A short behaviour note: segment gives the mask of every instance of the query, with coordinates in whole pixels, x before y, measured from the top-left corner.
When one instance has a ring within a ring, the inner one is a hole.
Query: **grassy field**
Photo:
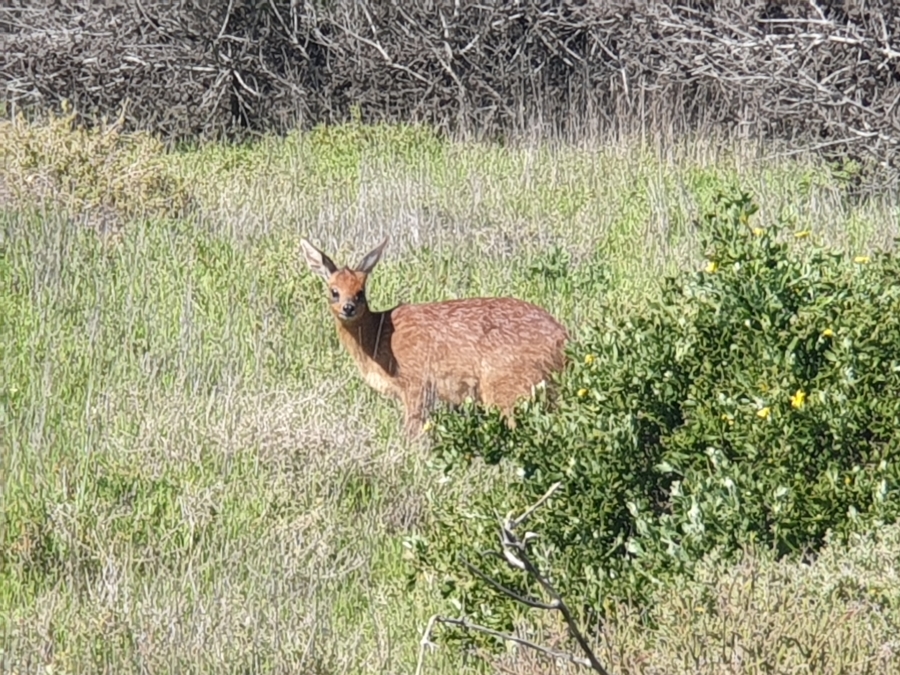
[[[301,264],[298,239],[304,235],[340,262],[354,263],[387,233],[393,239],[368,291],[374,306],[486,294],[519,296],[550,308],[575,334],[605,311],[633,311],[663,275],[703,264],[692,221],[719,189],[740,184],[762,204],[761,220],[783,218],[819,239],[860,254],[889,244],[898,233],[900,203],[892,196],[854,200],[842,176],[810,159],[767,157],[755,148],[694,140],[650,147],[632,143],[506,147],[445,142],[422,130],[351,125],[237,147],[209,146],[160,155],[153,164],[190,195],[196,209],[182,218],[130,216],[123,226],[101,208],[85,213],[64,198],[95,174],[64,174],[56,205],[8,201],[0,211],[0,663],[2,672],[410,673],[416,670],[420,635],[440,601],[425,579],[411,587],[402,542],[448,500],[465,499],[465,486],[444,483],[430,467],[427,444],[407,444],[400,435],[400,409],[364,387],[336,340],[320,281]],[[900,608],[881,601],[879,591],[897,584],[900,530],[888,528],[848,547],[827,549],[815,564],[769,563],[760,553],[734,569],[710,561],[707,576],[677,593],[664,589],[652,622],[644,623],[637,609],[621,608],[606,626],[599,651],[618,673],[761,673],[804,662],[808,672],[896,672]],[[427,653],[425,673],[482,672],[484,663],[441,647]],[[562,668],[513,653],[493,664],[510,672],[567,672]],[[1,174],[10,192],[28,173],[9,156]],[[717,619],[703,611],[711,588]],[[495,480],[473,469],[472,482]]]

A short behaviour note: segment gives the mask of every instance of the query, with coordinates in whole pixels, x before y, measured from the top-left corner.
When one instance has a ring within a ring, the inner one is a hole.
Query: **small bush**
[[[21,115],[12,120],[0,122],[0,203],[10,201],[15,205],[46,205],[120,224],[138,217],[177,217],[189,206],[189,193],[181,180],[167,170],[164,160],[164,148],[159,140],[145,133],[124,134],[120,132],[121,120],[89,128],[79,124],[75,113],[64,103],[61,115],[50,114],[45,123],[29,122]]]
[[[569,348],[570,363],[553,406],[531,401],[518,408],[515,429],[508,429],[494,412],[470,408],[462,415],[442,414],[435,422],[435,454],[451,477],[476,458],[508,467],[516,479],[470,501],[435,507],[430,531],[410,543],[418,570],[436,578],[457,609],[492,627],[510,628],[516,611],[459,564],[462,557],[510,588],[539,595],[497,558],[480,554],[497,547],[497,516],[532,505],[556,480],[564,484],[550,503],[536,513],[528,527],[539,534],[531,553],[572,604],[600,614],[608,600],[645,601],[713,551],[728,559],[747,546],[779,555],[814,552],[830,531],[838,538],[895,520],[900,510],[900,395],[900,262],[889,254],[851,260],[809,244],[808,233],[783,233],[780,223],[766,229],[750,225],[756,208],[747,195],[720,199],[700,225],[709,264],[705,271],[666,280],[660,297],[632,316],[614,317],[589,329]]]

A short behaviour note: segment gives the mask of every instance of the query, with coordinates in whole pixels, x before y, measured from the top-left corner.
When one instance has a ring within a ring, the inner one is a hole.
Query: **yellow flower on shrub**
[[[426,433],[430,431],[433,427],[433,422],[429,420],[424,423],[422,430]]]
[[[764,419],[768,419],[771,413],[771,409],[768,406],[761,409],[756,412],[757,417]]]
[[[585,357],[584,361],[586,365],[591,365],[595,360],[595,356],[592,354],[587,354]]]
[[[577,391],[577,395],[580,399],[581,398],[585,397],[588,393],[588,389],[584,388],[582,388]]]
[[[794,234],[795,238],[799,239],[806,238],[810,235],[810,230],[804,230],[797,232]]]
[[[718,263],[714,261],[710,261],[707,266],[706,271],[708,273],[713,274],[717,272],[718,268]]]
[[[804,407],[807,395],[803,390],[798,389],[795,394],[791,398],[791,406],[796,409],[801,409]]]
[[[753,234],[756,236],[761,236],[763,235],[765,231],[763,228],[757,227],[752,230]]]
[[[858,264],[866,264],[871,261],[869,256],[857,256],[854,258],[854,262]]]
[[[829,338],[833,337],[834,335],[834,331],[830,328],[826,328],[826,329],[822,331],[822,337]]]

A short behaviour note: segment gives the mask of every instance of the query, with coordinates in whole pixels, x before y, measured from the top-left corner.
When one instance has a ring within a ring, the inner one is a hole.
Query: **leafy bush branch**
[[[435,511],[428,532],[410,541],[417,567],[437,579],[443,596],[465,614],[494,630],[509,631],[520,611],[510,601],[499,601],[494,587],[456,562],[487,546],[493,537],[490,514],[523,508],[561,481],[551,506],[534,515],[534,528],[544,533],[532,556],[583,622],[604,614],[612,601],[647,601],[655,590],[692,573],[698,561],[712,553],[731,560],[748,547],[781,556],[814,553],[830,531],[837,540],[896,520],[900,509],[900,315],[900,259],[889,253],[848,258],[816,246],[810,232],[789,232],[782,222],[759,226],[753,219],[757,208],[748,194],[722,195],[699,222],[708,263],[705,270],[666,280],[658,298],[644,310],[587,327],[570,350],[570,363],[551,406],[538,401],[524,403],[517,412],[516,427],[509,430],[495,413],[471,408],[462,415],[442,414],[435,426],[435,453],[451,480],[475,459],[506,467],[512,479],[470,499]],[[501,561],[486,559],[485,574],[524,598],[535,592],[540,583],[515,577]]]

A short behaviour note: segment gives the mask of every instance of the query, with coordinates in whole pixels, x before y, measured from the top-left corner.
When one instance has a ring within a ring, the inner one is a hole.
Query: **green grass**
[[[603,297],[625,312],[654,290],[660,275],[702,264],[692,220],[719,189],[736,183],[753,192],[763,208],[760,219],[790,216],[798,229],[860,254],[885,244],[897,233],[898,205],[888,200],[852,200],[841,178],[811,160],[767,158],[737,144],[726,151],[696,140],[677,147],[647,148],[630,143],[585,147],[507,147],[445,142],[420,129],[350,126],[237,147],[205,146],[165,156],[167,170],[191,189],[200,211],[185,220],[133,220],[112,240],[99,236],[87,217],[47,207],[0,209],[0,669],[13,672],[171,672],[409,673],[415,670],[420,633],[437,605],[436,592],[423,582],[409,588],[402,540],[422,525],[427,510],[466,496],[441,482],[428,466],[428,448],[401,440],[399,408],[364,387],[336,340],[319,279],[303,268],[297,245],[304,235],[342,262],[354,263],[386,233],[393,238],[368,293],[375,306],[485,294],[514,294],[550,308],[578,335],[581,326],[599,318]],[[660,611],[662,629],[645,631],[627,613],[606,629],[620,644],[613,661],[635,669],[642,652],[650,663],[671,663],[671,672],[702,672],[678,657],[696,641],[731,638],[686,610],[688,594],[675,596]],[[873,586],[887,583],[900,552],[896,532],[876,554],[871,543],[834,555],[784,593],[817,593],[854,556],[869,560]],[[427,673],[478,672],[479,663],[442,648],[428,654]],[[897,614],[867,603],[853,639],[889,640],[872,626]],[[791,610],[753,605],[739,633],[753,643],[754,617]],[[839,614],[857,600],[824,594],[824,615]],[[515,672],[552,672],[518,656]],[[473,469],[472,482],[496,480]],[[720,581],[740,571],[717,570]]]

